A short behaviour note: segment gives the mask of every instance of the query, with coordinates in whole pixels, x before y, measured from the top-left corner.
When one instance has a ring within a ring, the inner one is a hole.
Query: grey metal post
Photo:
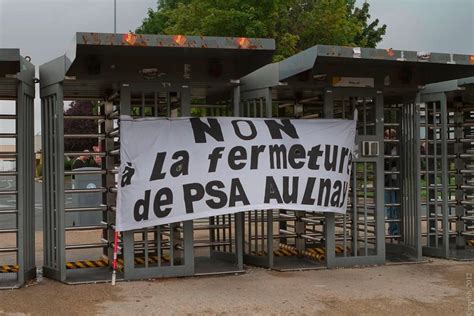
[[[184,264],[192,271],[191,274],[195,273],[194,247],[193,228],[193,221],[185,221],[184,223],[183,221],[184,239]],[[170,224],[170,228],[174,227]],[[172,234],[171,230],[169,234]]]
[[[245,223],[244,218],[244,212],[240,212],[235,215],[235,234],[236,256],[238,269],[243,269],[244,262],[243,261],[244,234],[244,227]],[[240,85],[236,85],[233,90],[233,116],[238,117],[240,116],[241,90]]]
[[[120,114],[123,115],[130,115],[131,113],[131,96],[130,85],[128,84],[122,84],[120,92]]]
[[[19,284],[23,284],[27,280],[32,278],[36,275],[35,262],[35,231],[34,180],[34,129],[33,108],[34,88],[23,82],[18,82],[16,108],[17,160],[17,180],[16,184],[17,194],[18,225],[17,244],[18,254],[17,252],[19,266],[18,279]]]
[[[376,205],[376,224],[375,233],[376,237],[377,257],[382,257],[385,261],[385,228],[384,230],[385,223],[384,196],[385,184],[383,180],[384,178],[384,155],[382,151],[376,158],[376,197],[375,201]],[[376,137],[379,144],[384,144],[384,99],[381,91],[377,91],[375,104],[376,116]]]
[[[116,0],[114,0],[114,33],[118,32],[117,31],[117,5]]]
[[[183,222],[184,251],[183,255],[185,263],[191,270],[194,275],[195,268],[194,249],[193,220]],[[181,116],[187,117],[191,116],[191,92],[189,86],[185,86],[181,91]],[[173,229],[177,225],[171,224],[170,227],[170,235],[173,234],[173,244],[171,247],[177,248],[171,252],[177,259],[179,256],[177,247],[179,244],[179,233]],[[170,104],[169,92],[168,94],[168,104]],[[168,111],[170,111],[170,107],[168,105]],[[172,261],[176,258],[171,258]]]
[[[400,176],[401,180],[400,185],[400,199],[399,199],[401,207],[401,221],[399,229],[401,230],[403,239],[405,244],[411,243],[411,227],[409,223],[410,214],[412,211],[412,199],[409,199],[409,193],[412,185],[410,175],[413,173],[409,171],[410,167],[409,159],[408,161],[407,158],[411,153],[410,140],[410,133],[408,132],[410,125],[408,121],[409,119],[410,108],[411,104],[406,104],[404,103],[401,108],[401,125],[399,138],[400,142],[399,152],[400,158]]]
[[[16,186],[17,194],[16,198],[17,208],[17,230],[18,228],[17,237],[17,263],[19,264],[18,281],[22,285],[25,280],[24,276],[25,270],[24,264],[25,258],[24,239],[25,223],[25,219],[27,215],[27,204],[24,187],[25,183],[25,171],[24,167],[25,155],[25,144],[24,144],[26,135],[25,132],[25,108],[23,102],[23,94],[21,84],[20,84],[17,92],[16,109],[16,132],[17,136],[16,140],[17,156],[17,164],[16,168],[17,172]]]
[[[462,108],[463,104],[455,102],[455,108],[454,121],[456,125],[454,135],[456,142],[454,145],[455,155],[456,153],[455,163],[455,167],[457,171],[455,178],[456,189],[455,193],[455,197],[458,202],[455,207],[455,215],[457,216],[456,225],[456,248],[461,249],[465,248],[466,244],[465,237],[461,234],[464,230],[464,222],[461,217],[465,216],[464,207],[460,202],[464,199],[464,191],[461,186],[464,185],[464,177],[459,171],[463,169],[464,165],[464,162],[460,155],[463,153],[463,143],[459,140],[464,137],[462,125],[464,120],[463,115]]]
[[[267,248],[268,262],[269,268],[274,268],[273,243],[273,233],[274,235],[273,226],[273,210],[267,210],[266,214],[267,218],[266,222],[267,224]],[[264,92],[265,104],[265,117],[270,118],[272,117],[272,108],[273,100],[272,102],[271,92],[270,88],[266,88]]]
[[[233,116],[238,117],[240,116],[240,105],[241,99],[240,95],[241,93],[241,89],[239,85],[237,85],[234,87],[233,96]]]
[[[183,88],[181,94],[181,116],[188,117],[191,115],[191,101],[190,88]],[[169,96],[168,99],[169,101]]]
[[[116,215],[111,206],[116,206],[116,194],[110,190],[115,187],[115,174],[108,171],[114,169],[115,161],[114,163],[115,157],[109,153],[114,149],[114,137],[106,137],[104,142],[105,148],[102,149],[108,154],[103,158],[105,161],[105,168],[107,171],[103,177],[103,181],[107,190],[104,203],[107,207],[105,218],[108,225],[115,223]],[[109,118],[113,112],[113,102],[104,102],[104,114],[106,118],[104,125],[104,131],[106,135],[114,130],[114,123],[113,119]],[[109,242],[114,240],[114,229],[107,229],[107,239]],[[104,251],[109,259],[113,258],[113,247],[107,247]]]
[[[413,204],[414,208],[413,213],[414,211],[414,235],[413,244],[415,251],[415,255],[417,260],[421,260],[422,258],[421,230],[421,196],[420,181],[418,181],[421,173],[421,155],[420,150],[421,146],[420,137],[420,93],[417,93],[413,107],[414,117],[413,116],[414,124],[414,147],[412,151],[414,162],[414,173],[412,177],[414,184],[415,203]]]
[[[58,245],[60,249],[59,254],[59,262],[61,274],[61,281],[66,281],[66,253],[65,246],[66,248],[65,235],[65,196],[64,191],[65,187],[64,182],[64,121],[63,115],[64,111],[63,92],[62,84],[58,84],[55,114],[54,120],[57,126],[56,130],[55,139],[57,151],[56,155],[56,177],[57,189],[56,198],[57,202],[56,207],[56,211],[58,214]]]
[[[326,264],[327,268],[332,268],[336,266],[335,257],[335,213],[329,212],[324,214],[325,216],[325,226],[324,231],[325,235],[326,259]],[[323,108],[324,118],[328,119],[334,117],[333,96],[332,90],[326,90],[324,93],[324,103]]]
[[[272,105],[273,105],[271,93],[271,88],[266,88],[264,93],[265,97],[265,117],[270,118],[273,116],[272,113]]]
[[[133,231],[122,232],[123,243],[122,247],[122,251],[124,263],[124,279],[131,279],[133,273],[131,269],[127,269],[127,267],[134,267],[134,240]],[[131,115],[131,88],[129,84],[122,84],[120,91],[120,115]]]
[[[449,181],[449,177],[448,150],[448,130],[447,126],[448,120],[448,114],[446,94],[442,93],[440,96],[441,125],[441,144],[442,166],[442,210],[443,234],[443,250],[446,257],[449,255],[449,217],[448,219],[449,211],[449,203],[448,205],[449,195],[448,189]],[[437,223],[434,229],[437,229]]]
[[[295,247],[300,251],[304,251],[306,245],[304,244],[306,243],[305,239],[300,235],[305,233],[305,223],[300,219],[305,216],[305,212],[303,211],[295,211],[296,218],[295,225],[294,229],[297,235],[295,239]]]

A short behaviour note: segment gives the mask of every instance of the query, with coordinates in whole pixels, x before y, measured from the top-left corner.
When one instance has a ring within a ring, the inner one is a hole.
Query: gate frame
[[[474,77],[435,83],[427,86],[421,93],[420,101],[423,103],[439,102],[441,111],[441,125],[443,162],[443,178],[448,179],[448,181],[442,181],[443,191],[443,196],[448,196],[449,177],[448,170],[449,166],[447,154],[448,112],[448,103],[455,97],[461,97],[463,103],[468,101],[464,99],[464,93],[474,91]],[[443,199],[442,210],[442,222],[443,228],[442,243],[442,247],[427,247],[423,246],[423,254],[429,256],[458,260],[466,260],[470,261],[474,260],[474,249],[466,249],[466,238],[462,236],[464,223],[461,218],[464,214],[464,210],[457,208],[461,205],[458,197],[456,197],[458,203],[455,211],[455,215],[458,219],[456,221],[456,242],[452,245],[449,230],[450,223],[449,218],[449,207],[447,198]],[[462,153],[463,152],[455,152],[457,156]],[[455,124],[458,123],[455,116]],[[458,132],[456,127],[455,134]],[[474,103],[474,98],[471,99]],[[456,138],[460,135],[455,135]]]
[[[238,82],[239,77],[264,65],[270,61],[275,49],[275,41],[271,39],[220,37],[215,37],[126,34],[88,33],[76,33],[73,47],[64,55],[40,66],[43,119],[43,127],[55,127],[55,132],[43,133],[46,157],[44,167],[46,178],[44,183],[45,211],[45,235],[49,236],[49,242],[45,240],[45,260],[54,259],[50,263],[45,261],[44,270],[45,276],[67,283],[79,283],[76,281],[70,282],[66,267],[65,218],[63,120],[63,108],[64,100],[104,100],[106,107],[113,104],[112,97],[118,98],[123,85],[156,85],[165,87],[176,84],[181,87],[194,88],[193,83],[199,88],[204,87],[209,90],[225,86],[229,88],[229,93],[235,92],[228,100],[235,105],[240,102]],[[144,269],[148,271],[129,271],[124,274],[125,279],[151,278],[167,276],[179,276],[196,275],[200,272],[195,270],[193,264],[182,270],[173,270],[163,273],[163,269]],[[82,268],[80,283],[88,282],[109,281],[101,277]],[[243,259],[238,254],[236,262],[237,270],[230,273],[243,272]],[[125,271],[130,264],[132,251],[124,249],[125,254]],[[199,62],[197,71],[191,72],[193,61],[188,58],[191,53]],[[108,187],[103,201],[109,202],[109,193],[115,193],[117,189]],[[110,238],[115,227],[114,222],[108,222],[107,234]],[[167,65],[157,64],[157,55],[167,57]],[[115,207],[107,202],[107,215],[115,211]],[[182,115],[190,114],[189,105],[182,108]],[[243,250],[239,239],[237,243],[237,253]],[[236,222],[242,223],[242,215],[236,215]],[[187,223],[185,229],[188,234],[193,229]],[[219,65],[211,64],[212,59],[218,59]],[[104,185],[109,185],[112,178],[106,178]],[[172,71],[161,73],[167,66]],[[125,234],[128,242],[131,234]],[[108,248],[112,242],[107,238]],[[192,245],[192,241],[187,240],[187,245]],[[128,59],[134,59],[135,63],[130,63]],[[46,112],[48,106],[52,108],[50,112]],[[145,77],[151,72],[152,78]],[[120,69],[120,73],[115,73],[115,69]],[[128,100],[121,100],[124,105]],[[54,158],[56,152],[61,154]],[[110,253],[110,249],[106,249],[106,253]],[[215,97],[222,98],[221,94]]]
[[[375,163],[376,167],[376,215],[375,234],[376,238],[375,255],[336,257],[335,251],[326,251],[326,264],[328,268],[349,267],[359,265],[377,265],[385,263],[384,216],[384,203],[379,202],[380,197],[384,195],[384,184],[382,180],[384,177],[384,157],[382,153],[375,157],[362,157],[361,155],[354,160],[354,163],[363,162]],[[371,97],[375,99],[376,114],[375,112],[376,127],[375,135],[360,135],[356,132],[355,147],[362,148],[362,141],[374,141],[383,144],[383,131],[384,133],[383,119],[384,101],[382,93],[376,89],[370,88],[334,88],[326,91],[324,98],[324,113],[325,118],[333,118],[333,101],[335,96],[346,97]],[[327,249],[335,249],[336,245],[335,238],[335,213],[326,213],[326,245]],[[358,241],[353,239],[352,243],[357,245]],[[354,251],[359,248],[353,247]]]
[[[335,88],[329,79],[330,75],[353,77],[359,75],[364,78],[369,77],[373,78],[375,90],[381,99],[379,103],[382,109],[377,111],[376,118],[381,121],[377,128],[379,134],[374,138],[379,144],[383,144],[383,107],[385,98],[396,96],[404,98],[404,103],[414,103],[419,102],[419,96],[409,97],[417,94],[425,84],[463,77],[473,71],[473,56],[455,54],[429,53],[428,57],[420,52],[388,49],[354,48],[323,45],[316,45],[280,62],[267,65],[242,78],[242,99],[248,98],[259,91],[268,90],[270,95],[275,94],[277,89],[282,89],[283,99],[298,99],[286,90],[290,90],[301,81],[314,80],[312,84],[301,85],[307,90],[314,93],[305,95],[310,98],[317,91],[322,91],[324,102],[324,112],[330,115],[332,104],[330,95]],[[326,214],[326,227],[325,231],[326,241],[326,264],[328,268],[343,267],[355,265],[363,265],[384,264],[386,251],[384,220],[385,216],[384,203],[380,202],[377,208],[376,232],[377,244],[376,249],[381,252],[372,258],[336,258],[334,251],[335,247],[335,234],[334,214]],[[413,229],[413,245],[403,245],[395,248],[396,251],[408,253],[413,256],[415,261],[421,260],[421,229],[416,228],[418,224],[412,223],[415,227]],[[271,268],[275,267],[270,250],[269,259],[255,257],[251,259],[245,259],[250,263],[255,263]],[[413,196],[420,197],[419,185],[417,184],[410,189],[414,192],[406,192],[404,197]],[[384,201],[384,185],[377,185],[377,194],[380,201]],[[411,205],[411,211],[416,218],[420,218],[420,209]],[[383,169],[378,168],[377,176],[379,184],[384,178]],[[412,132],[416,127],[417,121],[415,119],[410,126]],[[384,156],[379,154],[378,163],[384,164]],[[418,170],[419,166],[415,163],[410,170]],[[367,68],[373,66],[372,73]],[[362,88],[354,87],[356,91]]]
[[[35,184],[34,179],[35,175],[34,140],[34,109],[35,87],[35,69],[28,59],[21,56],[19,49],[0,49],[0,64],[6,65],[6,72],[0,72],[0,88],[4,79],[14,82],[14,91],[0,95],[0,99],[4,97],[16,101],[15,121],[16,133],[16,210],[11,210],[13,214],[17,214],[17,227],[16,248],[18,269],[16,279],[0,283],[0,289],[6,289],[19,288],[28,281],[36,278],[35,247]]]

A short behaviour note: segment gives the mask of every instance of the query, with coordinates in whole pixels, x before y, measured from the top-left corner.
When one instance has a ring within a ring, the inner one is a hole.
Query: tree
[[[88,119],[84,119],[78,120],[73,119],[69,120],[64,120],[64,134],[96,134],[98,129],[97,121]],[[65,152],[81,152],[85,150],[93,151],[93,147],[98,145],[97,139],[89,138],[66,138],[64,141],[64,148]],[[97,105],[89,101],[75,101],[70,104],[70,106],[64,113],[65,116],[70,115],[95,115],[96,113]]]
[[[386,32],[387,27],[385,24],[378,28],[379,20],[377,19],[369,23],[371,16],[369,13],[369,8],[370,6],[368,2],[364,2],[361,8],[355,7],[355,0],[349,0],[348,3],[348,9],[350,13],[358,23],[360,23],[361,28],[360,28],[358,33],[355,37],[355,41],[359,46],[364,47],[376,47],[377,43],[381,41]]]
[[[225,0],[160,0],[156,11],[150,9],[142,24],[136,31],[137,33],[160,34],[172,34],[214,36],[258,37],[275,38],[277,43],[277,51],[275,55],[275,60],[279,60],[290,56],[300,51],[317,44],[374,47],[380,42],[386,31],[386,25],[379,26],[379,19],[370,20],[369,5],[366,1],[361,7],[357,7],[354,0]]]

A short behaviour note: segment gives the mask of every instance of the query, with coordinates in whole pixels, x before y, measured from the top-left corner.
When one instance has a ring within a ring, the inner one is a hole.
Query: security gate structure
[[[72,51],[40,67],[44,149],[45,243],[44,275],[68,283],[102,281],[110,279],[110,262],[115,225],[117,173],[120,162],[120,114],[134,117],[160,117],[224,115],[235,115],[240,96],[237,79],[271,61],[275,45],[274,41],[265,39],[232,38],[122,34],[77,33]],[[221,216],[121,233],[119,257],[120,273],[119,278],[130,279],[238,272],[243,270],[241,233],[243,224],[242,215]],[[101,157],[99,168],[64,170],[64,156],[73,158],[83,156]],[[78,134],[65,131],[64,124],[67,120],[90,121],[98,122],[96,132]],[[94,102],[94,113],[67,115],[65,100],[85,100]],[[97,151],[91,149],[65,152],[64,139],[96,139]],[[101,175],[100,184],[84,188],[72,187],[68,179],[79,175]],[[73,196],[97,193],[102,195],[102,203],[93,206],[72,205]],[[102,218],[91,224],[79,224],[68,219],[69,213],[102,213]]]
[[[419,169],[419,141],[417,115],[418,91],[425,84],[463,76],[472,71],[469,56],[442,54],[423,54],[407,51],[339,47],[318,45],[278,63],[267,65],[241,79],[242,100],[241,116],[280,116],[304,119],[327,118],[353,119],[354,110],[358,109],[358,124],[356,142],[356,155],[354,159],[347,214],[343,216],[330,213],[323,214],[280,210],[248,213],[244,247],[244,258],[246,262],[280,270],[359,265],[381,264],[387,261],[421,260],[420,190],[417,176]],[[389,137],[383,138],[388,128]]]
[[[0,288],[15,288],[36,277],[35,252],[35,210],[34,177],[35,172],[34,159],[34,115],[33,102],[35,94],[34,87],[34,66],[26,59],[21,57],[18,49],[0,49]]]
[[[422,239],[423,253],[427,255],[464,260],[474,260],[474,184],[473,180],[474,172],[474,78],[467,78],[458,80],[428,85],[421,95],[420,116],[420,136],[422,140],[421,155],[422,175],[420,181],[427,188],[422,191],[424,199],[421,206],[424,212],[422,224]]]
[[[377,216],[377,207],[383,209],[383,205],[379,205],[376,199],[377,187],[375,179],[383,176],[383,157],[375,157],[358,158],[353,167],[352,188],[349,194],[348,213],[344,215],[329,213],[313,213],[283,210],[247,212],[246,223],[248,232],[245,236],[244,254],[246,262],[281,270],[317,269],[325,265],[329,267],[357,265],[367,257],[377,258],[377,251],[381,253],[379,260],[373,259],[376,263],[383,262],[383,251],[376,250],[383,247],[383,242],[377,243],[377,232],[381,234],[384,218]],[[383,99],[372,89],[334,89],[320,91],[318,96],[314,96],[298,101],[287,98],[284,91],[287,86],[283,85],[281,91],[284,96],[282,101],[277,100],[279,116],[288,116],[284,109],[289,108],[295,118],[306,119],[327,117],[332,118],[353,119],[354,110],[358,109],[360,121],[356,142],[375,141],[377,130],[384,127],[375,123],[383,120],[376,120],[376,116],[382,117]],[[272,99],[270,99],[270,88],[243,92],[244,104],[242,108],[244,116],[263,113],[272,114]],[[263,104],[267,104],[266,111],[262,111]],[[246,82],[244,77],[243,81],[244,87]]]
[[[142,230],[122,233],[123,237],[124,262],[125,268],[124,275],[126,279],[135,279],[147,277],[158,277],[229,273],[239,272],[243,271],[242,246],[240,239],[235,237],[241,234],[243,224],[241,214],[234,215],[225,215],[185,222],[159,226]],[[233,114],[234,102],[232,98],[221,104],[212,104],[188,87],[172,85],[165,87],[148,84],[129,84],[121,87],[120,96],[120,105],[117,109],[121,115],[130,115],[135,118],[144,117],[166,117],[187,116],[195,115],[212,116],[229,116]],[[149,257],[157,257],[157,264],[147,264]],[[120,146],[119,140],[114,143],[113,153],[117,153]],[[235,88],[233,84],[226,87],[233,97]],[[118,126],[110,132],[116,134],[119,130]],[[190,99],[193,92],[193,103]]]

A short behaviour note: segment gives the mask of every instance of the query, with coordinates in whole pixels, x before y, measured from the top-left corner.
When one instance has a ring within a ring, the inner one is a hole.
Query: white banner
[[[279,209],[345,213],[347,208],[348,192],[356,124],[355,120],[302,120],[223,117],[215,118],[179,118],[173,119],[147,118],[134,120],[127,116],[122,116],[120,124],[121,158],[121,167],[118,186],[117,229],[123,231],[249,210]]]

